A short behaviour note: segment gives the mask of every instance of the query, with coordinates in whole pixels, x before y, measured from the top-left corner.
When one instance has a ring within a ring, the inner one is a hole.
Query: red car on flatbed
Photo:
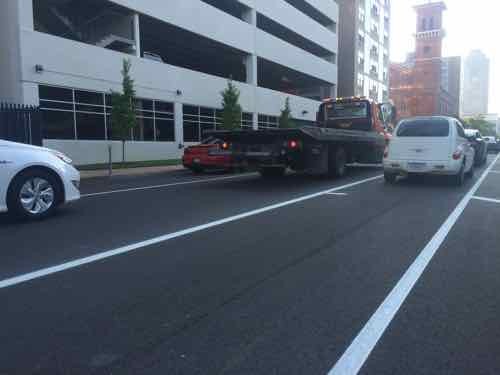
[[[226,143],[219,139],[211,137],[203,141],[201,144],[187,147],[184,151],[184,154],[182,160],[184,167],[191,170],[196,173],[200,173],[206,170],[214,170],[223,169],[229,171],[233,169],[233,163],[232,156],[221,154],[220,151],[224,151],[228,146]]]

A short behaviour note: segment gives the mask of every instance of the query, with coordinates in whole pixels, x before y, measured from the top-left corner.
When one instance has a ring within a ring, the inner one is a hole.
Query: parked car
[[[491,143],[488,144],[488,152],[491,153],[496,153],[500,152],[500,139],[495,139],[495,141]]]
[[[488,149],[488,145],[486,141],[478,130],[474,129],[465,129],[465,133],[468,139],[472,145],[475,151],[475,165],[477,166],[484,165],[487,160]]]
[[[189,169],[196,173],[200,173],[206,170],[212,170],[221,169],[229,171],[233,168],[232,158],[230,154],[224,154],[224,149],[227,148],[227,144],[218,138],[213,137],[209,137],[198,145],[195,145],[185,148],[182,160],[184,167]],[[217,151],[216,155],[212,154]]]
[[[430,117],[416,117],[403,120],[399,123],[384,154],[384,178],[389,183],[395,183],[398,176],[406,176],[410,174],[423,174],[446,175],[451,176],[456,185],[462,185],[466,176],[471,177],[474,172],[474,160],[475,152],[467,138],[462,124],[457,119],[441,116],[432,116]]]
[[[65,155],[57,151],[35,146],[0,140],[0,212],[8,212],[22,218],[33,219],[40,219],[51,215],[62,204],[80,199],[79,185],[80,181],[80,173],[71,165],[72,161]]]
[[[487,136],[483,137],[486,143],[488,152],[496,152],[500,151],[500,145],[498,144],[497,139],[493,136]]]

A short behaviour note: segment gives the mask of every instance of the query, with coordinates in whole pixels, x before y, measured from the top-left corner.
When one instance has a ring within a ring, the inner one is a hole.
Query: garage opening
[[[335,33],[337,32],[337,26],[336,22],[331,19],[308,3],[307,1],[303,0],[284,0],[294,7],[314,20],[330,30]]]
[[[283,66],[267,60],[260,58],[258,60],[258,85],[270,89],[294,95],[317,100],[322,100],[334,95],[334,85],[325,81],[321,80]]]
[[[251,9],[238,2],[233,0],[200,0],[216,8],[241,20],[244,20],[246,13]]]
[[[57,36],[129,54],[135,54],[136,45],[134,33],[133,13],[129,10],[108,1],[96,0],[33,0],[34,22],[35,30]]]
[[[258,14],[257,19],[257,26],[258,28],[299,48],[327,61],[332,63],[336,63],[336,54],[317,44],[290,29],[280,24],[261,14]]]
[[[200,72],[242,82],[246,82],[246,70],[244,62],[248,54],[223,44],[164,22],[159,21],[149,16],[140,15],[141,31],[141,44],[143,52],[143,57],[153,59],[157,61]]]

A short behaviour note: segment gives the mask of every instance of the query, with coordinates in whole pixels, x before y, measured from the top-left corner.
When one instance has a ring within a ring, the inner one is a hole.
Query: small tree
[[[241,123],[242,111],[241,105],[239,104],[240,92],[233,83],[231,79],[228,81],[228,85],[225,90],[221,92],[222,100],[222,128],[226,130],[232,130],[240,127]]]
[[[279,127],[282,128],[290,128],[294,126],[291,114],[290,98],[287,97],[285,101],[285,107],[281,110],[281,114],[279,118]]]
[[[124,59],[121,73],[122,75],[122,93],[112,91],[111,94],[112,107],[111,116],[111,122],[113,135],[122,141],[122,161],[125,162],[125,142],[130,136],[132,130],[136,127],[137,123],[135,108],[135,95],[134,80],[130,77],[131,61],[128,59]]]

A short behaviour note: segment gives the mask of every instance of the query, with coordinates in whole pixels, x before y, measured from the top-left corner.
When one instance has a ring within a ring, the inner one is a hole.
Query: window
[[[43,125],[43,138],[48,139],[53,139],[70,140],[75,139],[74,116],[73,111],[64,111],[42,110],[41,113]]]
[[[424,18],[422,18],[421,23],[421,31],[425,31],[427,28],[427,20]]]
[[[464,129],[460,123],[455,121],[455,123],[458,135],[463,138],[467,138],[466,134],[464,130]]]
[[[398,127],[397,132],[397,136],[402,137],[445,137],[449,136],[449,124],[448,120],[444,119],[415,119],[413,120],[403,120]]]
[[[334,119],[341,119],[364,118],[368,118],[368,103],[363,101],[362,102],[332,103],[334,104],[327,105],[328,115],[327,115],[329,120]]]
[[[157,101],[153,101],[154,109],[155,131],[156,141],[165,142],[175,142],[175,129],[174,108],[174,104],[169,102]]]
[[[73,90],[56,87],[39,86],[40,105],[43,124],[42,135],[44,139],[57,139],[70,140],[76,138],[75,131],[75,118],[73,96]]]
[[[184,142],[200,142],[205,138],[204,134],[208,131],[215,130],[220,127],[222,120],[222,111],[214,108],[202,107],[185,105],[183,118],[184,138]]]
[[[99,92],[39,85],[40,106],[43,122],[42,136],[46,139],[100,140],[113,139],[111,120],[112,103],[110,95]],[[136,104],[137,126],[127,139],[138,141],[175,141],[174,110],[173,104],[149,99],[137,99]]]
[[[252,129],[253,127],[253,114],[251,113],[242,113],[242,128]]]
[[[429,46],[424,46],[424,54],[430,54],[431,50],[431,47]]]
[[[259,129],[267,129],[278,128],[278,118],[279,117],[260,114],[258,116],[258,125]]]

